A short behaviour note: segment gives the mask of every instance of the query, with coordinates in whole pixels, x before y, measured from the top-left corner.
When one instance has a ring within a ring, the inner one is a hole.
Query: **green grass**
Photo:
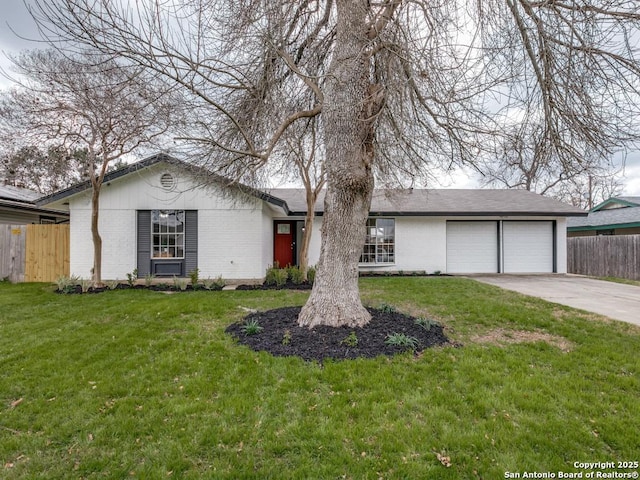
[[[612,282],[631,285],[640,286],[640,281],[616,277],[598,277],[598,279]]]
[[[504,472],[543,471],[573,471],[573,461],[629,461],[639,459],[640,405],[640,330],[630,325],[609,321],[465,279],[433,278],[362,278],[362,297],[368,305],[390,304],[405,312],[438,320],[462,347],[426,350],[424,354],[320,364],[254,352],[225,336],[223,328],[247,314],[241,307],[263,309],[302,304],[308,293],[283,291],[157,293],[146,291],[110,291],[97,295],[56,295],[48,285],[0,283],[0,479],[240,478],[271,479],[330,478],[392,478],[485,479],[504,478]],[[536,338],[563,340],[569,352]],[[437,455],[450,457],[451,467],[445,467]]]

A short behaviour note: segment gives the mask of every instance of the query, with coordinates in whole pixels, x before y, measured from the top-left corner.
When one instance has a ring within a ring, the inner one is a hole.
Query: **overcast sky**
[[[39,36],[37,30],[22,0],[0,0],[0,66],[5,70],[10,70],[10,64],[5,55],[27,48],[37,48],[41,45],[36,42],[29,42],[20,38],[16,34],[29,39],[35,39]],[[640,152],[633,152],[627,157],[624,172],[623,182],[625,195],[640,196]],[[442,178],[440,186],[450,188],[478,188],[478,182],[471,171],[467,172],[460,170],[449,178]],[[11,83],[5,78],[0,75],[0,88],[7,88]]]

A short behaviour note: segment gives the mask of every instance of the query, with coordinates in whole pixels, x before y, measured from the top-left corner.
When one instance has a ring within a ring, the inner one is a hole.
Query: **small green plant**
[[[415,351],[419,344],[419,342],[417,338],[401,333],[394,332],[386,337],[385,343],[387,345],[403,347],[407,347]]]
[[[440,325],[437,321],[423,317],[420,317],[415,320],[415,324],[416,324],[422,327],[427,331],[431,330],[432,326],[433,327],[441,326]]]
[[[226,284],[225,280],[219,275],[216,279],[207,278],[202,281],[203,287],[207,290],[215,291],[222,290]]]
[[[109,280],[105,282],[106,286],[111,290],[115,290],[117,287],[119,283],[120,282],[116,279],[117,280]]]
[[[276,285],[278,286],[282,286],[286,285],[288,278],[288,271],[285,269],[278,269],[276,273]]]
[[[355,331],[351,331],[349,335],[346,337],[340,342],[341,344],[352,348],[357,346],[358,344],[358,339],[356,334]]]
[[[265,281],[265,285],[278,286],[284,286],[286,283],[289,275],[287,269],[279,269],[276,262],[275,266],[269,267],[266,272]]]
[[[144,280],[146,286],[149,287],[153,284],[153,279],[154,281],[155,277],[153,274],[149,273],[150,274],[145,275]]]
[[[254,335],[260,333],[263,329],[263,327],[259,325],[259,323],[256,319],[252,319],[250,320],[246,320],[244,324],[241,328],[242,332],[246,335]]]
[[[199,275],[200,271],[197,267],[195,269],[189,272],[188,275],[190,279],[192,287],[196,288],[196,287],[199,283]]]
[[[276,273],[278,269],[276,266],[271,266],[267,268],[265,276],[265,282],[264,280],[265,285],[276,285]]]
[[[379,309],[381,311],[384,313],[397,313],[397,309],[394,306],[383,302],[383,303],[380,304]]]
[[[284,332],[282,340],[282,345],[287,346],[291,343],[291,340],[292,338],[290,330],[286,329]]]
[[[138,277],[138,270],[136,267],[131,273],[127,273],[126,275],[127,279],[127,284],[131,287],[135,286],[135,282]]]
[[[313,284],[315,280],[317,270],[315,266],[309,266],[307,270],[307,279],[309,284],[313,285]]]
[[[90,279],[80,279],[80,284],[82,293],[87,293],[89,290],[93,285],[93,281]]]
[[[182,278],[174,276],[173,279],[173,285],[175,290],[185,291],[186,290],[188,285],[188,281],[186,278]]]
[[[438,276],[439,276],[443,273],[439,270],[435,270],[437,271],[434,271],[433,275]]]
[[[288,277],[288,278],[294,285],[298,285],[302,283],[303,283],[304,279],[303,271],[297,266],[292,266],[287,269]]]
[[[75,288],[81,280],[77,276],[73,276],[69,277],[63,275],[56,279],[56,284],[59,291],[66,294],[75,293]]]

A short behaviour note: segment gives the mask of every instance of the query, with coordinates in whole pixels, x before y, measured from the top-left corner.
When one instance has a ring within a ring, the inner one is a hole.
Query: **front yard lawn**
[[[393,357],[309,362],[296,357],[275,357],[238,344],[223,330],[246,316],[249,309],[263,310],[303,304],[309,292],[277,291],[182,292],[171,294],[149,291],[110,291],[93,295],[58,295],[46,284],[0,285],[0,477],[8,479],[103,478],[227,478],[232,479],[375,478],[499,479],[515,472],[587,472],[573,462],[640,461],[640,356],[640,329],[461,278],[430,277],[426,278],[361,278],[362,298],[368,306],[392,305],[405,314],[433,318],[445,326],[445,335],[463,347],[439,347]]]

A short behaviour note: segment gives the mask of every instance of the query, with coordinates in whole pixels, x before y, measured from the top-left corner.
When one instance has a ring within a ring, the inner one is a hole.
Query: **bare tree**
[[[594,171],[587,174],[574,178],[569,182],[561,186],[554,194],[555,197],[573,205],[587,210],[591,210],[596,205],[612,197],[618,196],[623,193],[623,186],[615,172],[613,173],[607,171],[603,172]]]
[[[295,171],[295,178],[301,180],[305,190],[306,212],[302,242],[299,257],[299,267],[302,271],[304,280],[308,280],[308,257],[310,242],[312,237],[315,214],[315,206],[319,196],[326,183],[326,175],[324,165],[324,153],[318,141],[319,117],[313,117],[303,123],[298,124],[287,132],[285,140],[287,145],[286,156],[283,169],[289,170],[289,165],[293,164]],[[298,131],[301,127],[303,131]]]
[[[111,163],[165,133],[170,124],[171,109],[164,99],[164,90],[154,90],[152,80],[139,69],[125,68],[106,56],[89,54],[67,56],[55,50],[26,51],[11,60],[21,76],[17,86],[5,95],[0,111],[5,126],[31,144],[54,142],[68,149],[83,149],[87,152],[84,159],[85,176],[90,180],[92,189],[91,202],[92,208],[91,227],[94,249],[93,280],[96,285],[101,285],[102,241],[99,231],[99,199],[104,177]]]
[[[600,152],[589,151],[588,146],[583,145],[579,158],[568,158],[554,150],[552,142],[545,136],[545,126],[539,124],[535,125],[517,125],[500,137],[500,142],[496,153],[485,158],[478,166],[483,176],[482,183],[486,185],[522,189],[560,198],[559,192],[567,191],[567,187],[583,178],[612,176],[616,172],[610,156],[602,157]]]
[[[431,162],[473,163],[517,115],[544,126],[542,139],[569,161],[579,161],[583,144],[605,153],[624,142],[635,141],[640,69],[635,46],[640,18],[634,0],[609,0],[605,5],[595,0],[446,0],[439,2],[423,0],[211,0],[136,2],[134,6],[115,0],[35,0],[33,14],[48,39],[92,46],[154,71],[184,87],[192,95],[193,111],[202,110],[200,129],[184,137],[209,146],[218,169],[241,176],[257,171],[282,148],[286,131],[297,123],[321,115],[327,179],[320,260],[314,288],[298,319],[301,325],[365,325],[370,317],[358,298],[358,266],[376,171],[408,179],[423,175]],[[279,101],[292,96],[314,101],[293,102],[293,111]]]

